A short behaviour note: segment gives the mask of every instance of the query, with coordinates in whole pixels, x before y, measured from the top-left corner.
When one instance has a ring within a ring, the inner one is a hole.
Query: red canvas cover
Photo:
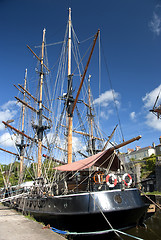
[[[116,154],[115,154],[113,150],[109,149],[102,152],[100,152],[94,155],[89,157],[82,160],[77,161],[70,164],[66,164],[58,167],[53,168],[60,171],[77,171],[82,170],[88,168],[89,168],[92,166],[107,168],[108,167],[111,160],[111,158],[115,157],[114,158],[111,165],[110,170],[115,171],[119,168],[120,168],[120,161]]]

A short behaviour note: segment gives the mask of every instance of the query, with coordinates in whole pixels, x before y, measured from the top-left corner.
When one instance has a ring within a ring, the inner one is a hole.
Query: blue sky
[[[16,112],[13,101],[18,92],[13,86],[13,84],[23,83],[25,69],[30,68],[33,63],[33,59],[26,46],[27,44],[32,47],[41,44],[42,34],[43,27],[47,28],[46,37],[48,43],[53,42],[61,41],[65,30],[68,17],[68,8],[72,7],[72,22],[77,35],[80,41],[85,39],[95,34],[98,28],[101,30],[101,38],[103,49],[107,62],[113,89],[118,105],[118,110],[125,141],[138,135],[142,135],[142,139],[138,142],[131,145],[130,147],[137,145],[144,147],[152,145],[152,141],[159,145],[159,138],[161,134],[161,122],[149,112],[153,105],[156,97],[161,88],[161,1],[157,0],[103,0],[99,1],[79,0],[58,0],[60,1],[50,0],[0,0],[0,29],[1,35],[0,39],[1,73],[0,104],[0,121],[15,117]],[[100,102],[101,106],[100,121],[107,136],[111,133],[118,120],[113,114],[114,109],[110,108],[111,96],[109,80],[105,76],[105,72],[102,72],[101,94],[100,99],[96,92],[98,84],[92,89],[95,102]],[[4,138],[7,130],[0,124],[0,146],[7,147]],[[91,63],[91,72],[94,67],[94,63]]]

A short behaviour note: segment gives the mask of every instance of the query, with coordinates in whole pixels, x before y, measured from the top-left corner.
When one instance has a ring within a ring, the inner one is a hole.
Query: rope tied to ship
[[[81,235],[79,236],[83,235],[81,236],[85,235],[83,236],[88,235],[86,236],[91,235],[96,235],[105,234],[113,232],[116,232],[121,234],[132,238],[138,240],[142,240],[144,239],[131,235],[116,229],[112,229],[99,231],[93,232],[71,232],[57,229],[53,227],[48,227],[47,225],[47,228],[51,230],[56,233],[66,235],[74,235],[76,236]],[[42,229],[46,229],[46,227],[45,227]]]
[[[159,205],[155,202],[142,191],[140,191],[142,190],[138,188],[139,191],[150,201],[157,207],[161,210],[161,206]]]
[[[97,202],[95,202],[95,200],[91,193],[90,192],[90,196],[91,196],[93,200],[96,204],[99,209],[99,210],[104,218],[105,218],[106,222],[107,222],[111,229],[117,236],[118,237],[122,240],[122,238],[120,236],[115,230],[105,215],[102,210],[100,206],[99,206]]]

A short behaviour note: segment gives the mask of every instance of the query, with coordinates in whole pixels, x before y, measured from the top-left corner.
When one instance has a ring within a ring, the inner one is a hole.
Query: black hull
[[[84,214],[74,215],[52,215],[46,214],[42,215],[38,213],[34,213],[33,215],[37,220],[42,221],[46,224],[51,224],[51,226],[55,227],[62,230],[67,230],[71,232],[94,232],[107,230],[111,228],[101,213]],[[141,207],[143,208],[124,210],[125,211],[120,211],[104,213],[106,217],[114,229],[130,228],[131,227],[138,225],[140,220],[142,220],[142,215],[143,217],[147,207]]]
[[[124,191],[118,190],[97,192],[59,196],[44,198],[30,198],[18,199],[18,209],[23,211],[32,215],[38,220],[57,228],[63,230],[67,230],[71,232],[90,232],[106,230],[111,228],[107,222],[107,220],[111,224],[113,228],[117,229],[126,228],[139,224],[139,221],[143,220],[147,207],[142,200],[139,193],[137,189],[129,189]]]

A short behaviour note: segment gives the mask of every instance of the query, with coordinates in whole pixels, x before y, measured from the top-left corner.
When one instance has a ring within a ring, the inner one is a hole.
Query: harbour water
[[[144,228],[141,227],[137,228],[130,229],[125,232],[128,234],[130,234],[139,238],[146,240],[160,240],[161,238],[161,211],[158,210],[153,216],[146,220],[145,225],[146,223],[146,227]],[[122,235],[123,239],[126,240],[130,240],[133,238],[125,236]]]
[[[117,236],[114,234],[99,235],[90,237],[84,237],[82,236],[74,238],[75,239],[88,240],[110,240],[128,240],[137,239],[142,240],[140,239],[147,240],[161,240],[161,211],[158,210],[154,215],[145,221],[145,226],[143,227],[132,228],[127,230],[121,230],[126,234],[119,234],[119,236]],[[132,236],[127,236],[130,235]]]

